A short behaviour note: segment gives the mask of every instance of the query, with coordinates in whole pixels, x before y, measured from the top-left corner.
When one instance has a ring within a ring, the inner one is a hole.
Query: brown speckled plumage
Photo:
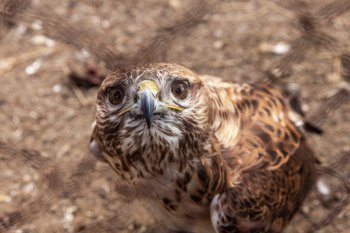
[[[302,132],[291,119],[294,114],[280,93],[265,84],[252,85],[228,83],[212,76],[200,76],[180,66],[171,64],[152,64],[132,68],[110,74],[103,83],[98,94],[96,120],[91,142],[91,149],[94,155],[101,160],[109,163],[118,175],[124,179],[128,187],[136,191],[136,197],[142,200],[158,221],[169,229],[190,232],[281,232],[303,201],[315,179],[314,168],[315,160],[311,151],[308,147]],[[145,112],[142,101],[145,90],[144,85],[156,103],[149,129],[145,118]],[[119,103],[115,104],[111,103],[116,99]]]

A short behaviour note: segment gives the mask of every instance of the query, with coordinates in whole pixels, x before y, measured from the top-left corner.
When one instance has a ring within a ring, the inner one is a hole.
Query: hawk
[[[250,85],[225,82],[218,78],[207,76],[201,76],[179,65],[162,63],[137,66],[115,72],[108,75],[101,86],[97,96],[96,118],[90,146],[93,155],[108,164],[147,207],[157,221],[172,231],[200,233],[253,232],[281,232],[296,212],[315,181],[315,159],[305,140],[303,132],[298,125],[300,120],[280,92],[263,83]]]

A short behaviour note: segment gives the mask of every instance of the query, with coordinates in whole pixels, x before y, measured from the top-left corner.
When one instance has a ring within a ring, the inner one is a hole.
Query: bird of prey
[[[281,232],[299,208],[316,179],[314,155],[307,145],[299,119],[280,92],[263,83],[255,84],[241,84],[225,82],[218,78],[209,76],[201,76],[179,65],[159,63],[133,67],[117,71],[108,75],[101,86],[97,96],[96,119],[90,145],[90,149],[95,157],[109,164],[116,173],[146,206],[158,222],[171,231],[199,233],[253,232]]]

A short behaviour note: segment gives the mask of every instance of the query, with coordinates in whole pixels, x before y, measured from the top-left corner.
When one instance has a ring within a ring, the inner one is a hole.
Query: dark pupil
[[[175,92],[177,95],[181,95],[184,91],[185,88],[184,87],[181,83],[180,85],[179,85],[175,88]]]
[[[118,102],[119,101],[123,98],[123,92],[119,89],[115,91],[115,98]]]
[[[172,91],[175,96],[180,99],[182,99],[186,98],[188,93],[187,86],[186,84],[181,82],[182,83],[174,83],[172,87]]]
[[[116,105],[117,104],[121,103],[122,99],[123,101],[124,95],[124,90],[120,88],[116,88],[118,89],[112,89],[110,93],[109,98],[111,103]]]

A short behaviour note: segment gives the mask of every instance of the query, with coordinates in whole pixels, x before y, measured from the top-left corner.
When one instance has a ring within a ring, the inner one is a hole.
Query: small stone
[[[64,222],[63,226],[64,228],[69,230],[70,232],[72,228],[71,222],[74,220],[74,213],[76,212],[77,208],[76,206],[69,206],[71,207],[67,207],[64,212]]]
[[[43,35],[36,35],[31,38],[31,43],[35,45],[44,45],[48,47],[52,47],[54,46],[56,42],[54,40]]]
[[[0,193],[0,203],[10,203],[12,200],[13,199],[9,196],[5,194]]]
[[[34,189],[35,186],[34,183],[30,183],[26,185],[23,190],[25,193],[31,193]]]
[[[287,44],[283,42],[278,42],[277,44],[273,46],[273,52],[276,54],[281,55],[285,54],[290,50],[290,46]]]
[[[42,21],[38,20],[36,20],[31,24],[31,28],[36,31],[42,30]]]
[[[304,205],[302,207],[303,212],[307,214],[310,212],[310,208],[308,206]]]
[[[221,50],[224,46],[224,42],[220,40],[218,40],[214,42],[213,45],[214,49],[219,50]]]
[[[76,212],[77,208],[76,206],[69,206],[71,207],[67,207],[65,210],[64,214],[64,218],[65,222],[70,222],[74,219],[74,215],[72,215]]]
[[[282,55],[286,53],[290,50],[290,45],[287,44],[283,42],[279,42],[276,44],[275,45],[268,43],[267,43],[264,42],[259,45],[259,50],[264,53],[273,53],[278,55]]]
[[[304,113],[309,112],[310,108],[310,105],[309,105],[305,103],[304,104],[303,103],[301,107],[302,109],[302,110]]]
[[[333,72],[327,76],[328,81],[334,83],[339,83],[341,80],[342,79],[340,74],[335,72]]]
[[[269,53],[273,50],[273,46],[271,44],[264,42],[260,44],[258,48],[259,48],[259,51],[265,53],[269,52]]]
[[[39,116],[37,112],[35,111],[31,111],[30,110],[29,115],[32,119],[38,119]]]
[[[14,131],[12,135],[15,140],[18,141],[22,139],[23,131],[20,129],[18,129]]]
[[[17,39],[21,38],[26,32],[27,30],[27,26],[23,24],[20,24],[15,31],[15,33],[14,37]]]
[[[318,180],[316,185],[319,193],[324,196],[329,196],[331,193],[330,187],[321,179]]]
[[[62,90],[62,86],[59,84],[55,84],[52,88],[53,92],[56,93],[60,93]]]
[[[30,175],[28,174],[23,175],[23,178],[22,178],[24,182],[28,182],[32,180]]]
[[[301,89],[299,84],[295,83],[289,83],[287,84],[287,88],[288,94],[290,94],[292,96],[298,96],[300,93],[300,89]]]
[[[73,109],[69,109],[67,110],[66,111],[64,117],[69,120],[70,119],[74,118],[76,115],[76,111]]]
[[[25,68],[25,73],[28,75],[32,75],[36,74],[42,65],[42,63],[41,59],[39,59],[35,61],[31,64]]]
[[[180,9],[182,6],[182,2],[179,0],[169,0],[169,5],[175,9]]]

